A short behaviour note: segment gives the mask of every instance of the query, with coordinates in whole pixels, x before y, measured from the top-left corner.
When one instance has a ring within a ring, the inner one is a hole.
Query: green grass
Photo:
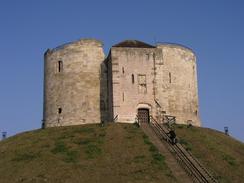
[[[187,151],[191,151],[192,149],[192,144],[184,139],[185,138],[181,138],[179,141],[180,144],[184,146]],[[181,126],[181,128],[182,128],[182,127]]]
[[[152,159],[153,157],[152,163],[157,166],[159,166],[157,167],[163,170],[166,166],[167,167],[165,163],[165,157],[161,154],[159,152],[156,146],[150,142],[149,138],[148,136],[144,134],[142,137],[143,137],[143,140],[146,145],[148,145],[149,149],[149,150],[151,153]],[[166,174],[171,176],[172,173],[167,169],[166,171],[166,169],[163,171],[167,172]]]
[[[162,182],[175,182],[175,179],[165,163],[163,155],[159,154],[156,148],[136,125],[126,124],[112,124],[103,126],[97,125],[87,125],[66,127],[52,128],[41,130],[37,130],[20,134],[0,142],[0,183],[34,182],[41,183],[46,182],[50,183],[75,182],[86,182],[91,183],[96,182],[117,183],[131,182],[135,183]]]
[[[36,156],[38,155],[36,155],[32,153],[16,153],[15,157],[11,160],[14,161],[18,161],[16,162],[21,161],[30,161],[38,157]]]
[[[86,146],[86,150],[85,151],[87,155],[88,160],[89,159],[93,159],[97,157],[102,154],[102,149],[98,147],[99,146],[92,144],[90,144]]]
[[[165,162],[165,158],[151,142],[148,137],[136,125],[128,124],[117,124],[104,125],[87,125],[67,127],[51,128],[43,130],[37,130],[20,134],[0,142],[0,183],[36,182],[38,183],[86,182],[91,183],[95,182],[118,183],[130,182],[137,183],[165,183],[176,182],[175,178]],[[183,125],[175,126],[177,136],[180,137],[179,142],[189,151],[197,157],[199,161],[213,173],[220,183],[239,183],[244,181],[244,144],[224,134],[214,130],[194,127],[188,128]]]
[[[180,137],[180,143],[189,151],[197,157],[199,161],[212,172],[219,182],[228,183],[238,183],[243,182],[244,178],[244,144],[238,141],[233,138],[215,130],[204,128],[192,127],[188,128],[184,125],[176,125],[175,127],[177,136]]]

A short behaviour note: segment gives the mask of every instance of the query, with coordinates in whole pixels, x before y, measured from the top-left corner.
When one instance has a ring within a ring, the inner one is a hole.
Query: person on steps
[[[168,134],[172,144],[176,144],[176,134],[174,130],[173,129],[169,129],[171,130],[166,134]]]

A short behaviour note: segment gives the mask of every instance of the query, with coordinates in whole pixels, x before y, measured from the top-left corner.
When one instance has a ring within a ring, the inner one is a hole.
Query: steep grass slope
[[[87,125],[67,127],[51,128],[43,130],[37,130],[20,134],[0,142],[0,183],[13,183],[22,182],[29,183],[33,182],[38,183],[70,183],[75,182],[94,183],[92,182],[121,183],[129,182],[138,183],[164,183],[177,182],[176,179],[165,163],[163,155],[159,154],[156,148],[144,134],[140,128],[130,124],[111,124],[104,127],[97,125]],[[244,179],[244,144],[220,132],[211,129],[192,127],[188,128],[183,125],[175,126],[177,136],[180,137],[180,143],[184,145],[188,151],[195,155],[202,164],[213,173],[216,178],[222,183],[242,183]]]
[[[177,136],[181,138],[180,143],[184,145],[188,151],[189,151],[198,158],[203,165],[210,170],[219,181],[225,183],[244,183],[244,144],[223,133],[210,129],[204,128],[192,127],[188,128],[184,124],[175,126]]]
[[[152,145],[148,139],[140,129],[133,125],[125,124],[111,124],[104,127],[97,125],[88,125],[68,127],[50,128],[43,130],[38,130],[20,134],[0,142],[0,183],[32,182],[39,183],[45,182],[52,183],[84,183],[89,182],[124,183],[128,182],[139,183],[158,182],[167,183],[176,181],[171,172],[168,168],[164,161],[164,156],[160,155],[154,145]]]

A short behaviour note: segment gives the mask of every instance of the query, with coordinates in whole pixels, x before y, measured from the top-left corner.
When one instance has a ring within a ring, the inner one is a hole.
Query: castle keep
[[[43,121],[44,127],[74,125],[90,123],[111,122],[118,122],[133,123],[137,120],[144,122],[148,122],[150,116],[163,123],[165,118],[175,118],[176,123],[186,124],[190,123],[200,127],[200,122],[198,108],[198,94],[196,66],[196,58],[192,50],[181,45],[175,44],[163,44],[152,45],[134,40],[127,40],[112,46],[106,59],[101,42],[93,39],[81,39],[81,40],[63,45],[54,49],[48,49],[44,56],[44,98]]]

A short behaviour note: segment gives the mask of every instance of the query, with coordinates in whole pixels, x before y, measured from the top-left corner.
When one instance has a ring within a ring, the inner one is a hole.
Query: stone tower
[[[120,122],[134,123],[136,117],[149,118],[150,115],[162,123],[164,117],[175,117],[177,123],[185,124],[190,123],[193,125],[200,126],[200,121],[198,111],[198,97],[197,86],[196,63],[196,58],[192,50],[183,46],[175,44],[159,44],[155,46],[134,40],[128,40],[117,44],[112,47],[109,55],[106,60],[106,64],[108,69],[108,96],[108,107],[110,116],[109,120],[116,120]]]
[[[156,82],[155,80],[156,88],[156,99],[159,103],[162,108],[164,113],[171,115],[176,116],[176,122],[179,123],[186,124],[190,123],[197,126],[200,126],[198,95],[197,73],[196,56],[192,50],[184,46],[177,44],[159,44],[155,47],[161,50],[163,57],[162,64],[156,64]]]
[[[81,39],[81,40],[63,45],[54,49],[47,50],[44,56],[44,98],[43,121],[44,127],[61,126],[89,123],[100,123],[100,66],[104,59],[104,54],[101,42],[93,39]]]
[[[164,122],[164,118],[174,117],[177,123],[186,124],[190,123],[196,126],[200,126],[198,103],[197,70],[196,65],[196,56],[192,50],[184,46],[176,44],[163,44],[152,45],[136,40],[127,40],[112,46],[106,60],[103,50],[101,42],[93,39],[81,39],[81,40],[63,45],[51,50],[46,50],[44,62],[44,99],[43,122],[43,127],[74,125],[90,123],[100,123],[101,121],[114,122],[134,123],[139,118],[149,122],[149,116],[153,117],[159,122]]]

